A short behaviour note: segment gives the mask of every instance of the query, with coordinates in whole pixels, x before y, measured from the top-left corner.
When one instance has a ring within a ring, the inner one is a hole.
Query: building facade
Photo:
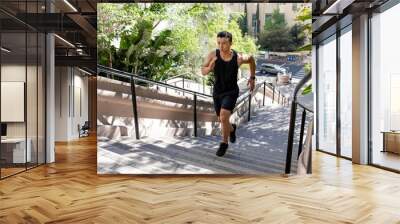
[[[246,14],[247,26],[248,34],[256,37],[262,31],[267,20],[271,18],[273,12],[277,9],[283,14],[288,27],[292,27],[296,22],[296,18],[298,13],[301,8],[306,7],[310,7],[310,4],[302,3],[232,3],[228,6],[228,10],[232,12],[240,12]]]

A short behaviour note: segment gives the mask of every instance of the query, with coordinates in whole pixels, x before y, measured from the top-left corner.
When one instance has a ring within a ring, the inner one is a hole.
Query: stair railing
[[[134,119],[135,131],[135,135],[136,139],[140,139],[139,125],[138,118],[137,100],[136,89],[137,82],[147,83],[147,84],[160,86],[167,89],[172,89],[193,95],[193,114],[194,132],[194,136],[197,137],[197,96],[208,98],[212,98],[212,96],[210,95],[183,88],[165,83],[148,79],[131,73],[115,69],[101,65],[97,65],[97,71],[98,75],[102,75],[106,77],[118,77],[129,81],[131,85],[132,107]],[[264,87],[263,96],[263,107],[265,104],[265,96],[267,87],[271,89],[273,93],[273,96],[278,95],[278,103],[284,104],[288,103],[288,99],[282,95],[279,91],[276,91],[274,86],[266,82],[262,82],[257,84],[253,92],[247,91],[239,97],[237,101],[237,106],[246,100],[248,100],[248,105],[247,109],[248,121],[250,121],[251,117],[251,100],[254,95],[252,93],[257,91],[262,85]],[[274,96],[272,100],[274,103]]]
[[[293,149],[296,119],[296,115],[298,106],[303,109],[300,130],[300,136],[298,148],[298,153],[297,158],[299,158],[303,148],[304,125],[305,126],[307,112],[314,113],[312,109],[308,108],[299,102],[298,103],[297,96],[299,91],[311,78],[311,73],[309,73],[299,82],[294,91],[293,98],[291,102],[291,106],[290,119],[288,136],[288,140],[285,169],[285,174],[290,174],[291,170],[291,165]],[[311,173],[311,153],[309,153],[307,168],[307,173]]]

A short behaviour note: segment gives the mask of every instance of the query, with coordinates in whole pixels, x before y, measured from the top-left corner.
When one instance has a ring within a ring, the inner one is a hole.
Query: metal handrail
[[[245,101],[247,99],[249,103],[248,110],[248,121],[250,121],[251,115],[251,100],[252,94],[253,92],[257,92],[259,88],[263,85],[265,86],[264,81],[263,83],[259,83],[255,86],[253,91],[248,91],[243,94],[237,99],[237,103],[236,104],[238,105]],[[265,102],[265,92],[264,90],[263,99],[263,106]],[[231,112],[234,113],[238,110],[238,107],[234,107],[236,108]]]
[[[198,80],[191,79],[186,78],[189,77],[194,77],[196,79],[196,78],[200,78],[202,81],[203,93],[205,93],[205,84],[206,78],[203,76],[191,76],[191,74],[187,72],[182,74],[174,76],[173,76],[169,78],[162,80],[162,81],[166,83],[171,80],[179,78],[183,78],[181,79],[182,83],[182,88],[185,89],[185,80],[197,81]],[[173,83],[177,84],[175,83],[179,81],[177,81]],[[158,90],[158,85],[157,88]],[[199,82],[198,84],[200,84]],[[183,94],[184,96],[184,93]]]
[[[196,94],[200,96],[207,97],[213,97],[210,95],[201,93],[194,91],[171,85],[161,82],[148,79],[134,74],[119,70],[107,67],[102,65],[98,65],[98,73],[102,72],[122,77],[130,79],[131,77],[135,80],[143,82],[150,84],[157,85],[185,92],[193,94]]]
[[[191,74],[187,72],[182,74],[174,76],[173,76],[163,80],[161,81],[165,81],[163,82],[167,81],[177,78],[184,77],[182,78],[189,77],[190,77]],[[197,78],[205,79],[205,77],[201,76],[191,76]],[[190,78],[189,80],[191,80]]]
[[[166,82],[164,81],[168,81],[176,78],[183,77],[184,78],[186,74],[190,74],[189,73],[185,73],[183,74],[182,74],[170,77],[166,79],[162,80],[162,81]]]
[[[259,86],[256,88],[256,86],[254,92],[262,85],[264,85],[263,84],[267,86],[271,89],[273,90],[273,94],[275,91],[278,95],[278,104],[280,101],[281,96],[283,97],[282,102],[284,98],[285,99],[288,99],[284,96],[283,96],[279,90],[275,90],[275,86],[272,85],[272,83],[269,83],[265,81],[261,83],[258,83]],[[238,98],[237,103],[238,104],[245,100],[250,94],[250,92],[249,91],[244,94],[243,94]],[[189,74],[190,76],[190,73],[185,73],[183,74],[174,76],[164,80],[162,81],[166,81],[181,77],[185,78],[185,74]],[[198,77],[204,80],[206,78],[202,76],[200,76]],[[181,88],[184,89],[184,87]],[[264,99],[263,102],[265,101]],[[274,99],[273,100],[274,102]]]
[[[109,74],[129,79],[131,85],[132,103],[135,127],[136,139],[140,139],[139,130],[138,116],[136,94],[135,81],[139,81],[144,82],[149,84],[158,85],[167,88],[173,89],[184,92],[189,93],[193,95],[193,112],[194,132],[194,136],[197,137],[197,96],[207,97],[211,98],[212,96],[207,94],[201,93],[194,91],[171,85],[157,81],[151,80],[137,75],[111,68],[102,65],[98,65],[98,69],[97,70],[98,74],[103,73]],[[250,121],[251,113],[251,103],[252,93],[257,91],[262,85],[264,86],[263,101],[263,106],[265,103],[265,90],[266,86],[270,84],[265,81],[256,85],[253,91],[248,90],[237,99],[237,104],[243,103],[247,98],[249,102],[248,111],[248,121]],[[273,87],[273,93],[275,93],[275,88]],[[279,97],[278,98],[278,104],[279,102]],[[281,97],[284,99],[286,97]],[[234,111],[238,110],[236,108]]]
[[[296,104],[305,110],[311,113],[314,113],[314,111],[306,106],[300,103],[301,102],[296,102],[298,103]]]
[[[299,157],[303,147],[303,142],[304,128],[306,117],[306,112],[314,113],[313,110],[308,108],[302,104],[297,101],[297,96],[299,92],[299,91],[311,78],[311,72],[310,72],[299,82],[294,91],[293,98],[291,105],[290,121],[289,128],[288,137],[288,141],[286,159],[285,174],[290,174],[291,168],[291,164],[293,149],[295,126],[296,118],[297,106],[303,108],[301,125],[299,145],[298,149],[298,153],[297,157]],[[311,152],[309,155],[307,173],[311,173]]]

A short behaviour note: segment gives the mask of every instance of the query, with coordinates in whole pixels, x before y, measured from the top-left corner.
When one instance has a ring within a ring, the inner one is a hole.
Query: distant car
[[[279,72],[279,70],[275,68],[276,67],[272,64],[263,63],[262,65],[261,63],[261,67],[260,71],[261,73],[266,74],[277,75]]]
[[[260,72],[264,74],[278,75],[278,73],[287,73],[286,69],[278,65],[272,64],[264,63],[260,65],[262,66],[261,67]]]

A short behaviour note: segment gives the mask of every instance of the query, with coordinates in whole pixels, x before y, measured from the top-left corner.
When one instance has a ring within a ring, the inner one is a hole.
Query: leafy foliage
[[[292,44],[292,39],[289,32],[289,29],[285,27],[279,27],[281,28],[277,28],[270,30],[262,32],[259,37],[259,42],[263,49],[271,51],[291,51],[295,50],[295,47],[293,43]]]
[[[297,16],[297,20],[300,22],[301,30],[303,33],[305,40],[306,44],[299,48],[300,51],[311,51],[312,47],[311,44],[312,26],[312,22],[311,24],[312,19],[311,8],[307,7],[303,7],[299,12]]]
[[[279,8],[275,8],[271,16],[271,18],[266,21],[264,26],[264,30],[268,31],[269,30],[273,30],[287,27],[287,24],[283,13],[280,13],[280,12]]]
[[[292,42],[295,47],[298,48],[298,46],[303,46],[303,45],[305,41],[305,35],[300,24],[296,24],[292,26],[289,32],[290,32],[290,36],[292,37]]]
[[[130,3],[128,4],[99,4],[98,23],[98,60],[100,64],[110,66],[157,80],[162,80],[178,74],[188,73],[193,74],[191,78],[195,79],[199,73],[204,57],[210,51],[216,48],[216,35],[219,31],[226,30],[233,34],[233,48],[241,52],[255,54],[258,48],[253,38],[243,34],[239,24],[243,14],[226,14],[221,4],[194,4]]]
[[[306,42],[307,43],[298,49],[300,51],[310,51],[312,50],[311,39],[312,30],[311,19],[312,19],[311,8],[305,7],[300,10],[300,11],[297,17],[297,20],[301,22],[302,26],[302,30],[305,36]],[[312,92],[312,84],[310,84],[303,90],[302,95],[306,95]],[[311,72],[311,64],[309,63],[304,66],[304,69],[306,74],[310,72]]]
[[[275,8],[270,18],[265,22],[264,29],[259,35],[259,42],[262,49],[273,51],[294,51],[299,48],[303,46],[308,37],[306,34],[305,29],[304,22],[308,22],[307,12],[302,9],[299,11],[299,15],[297,18],[298,22],[289,28],[285,19],[284,14],[280,12],[279,8]],[[298,19],[306,19],[303,21]]]

